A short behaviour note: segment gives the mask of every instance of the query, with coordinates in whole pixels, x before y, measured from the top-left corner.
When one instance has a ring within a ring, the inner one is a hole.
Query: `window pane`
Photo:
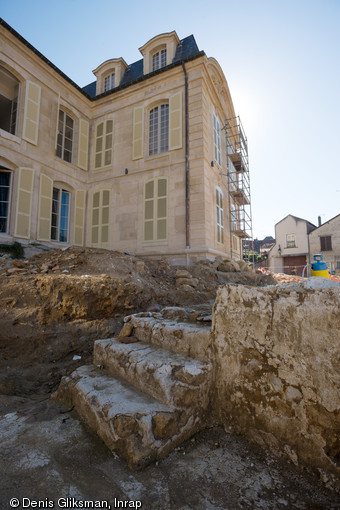
[[[161,67],[167,66],[166,65],[166,61],[167,53],[166,49],[162,49],[164,50],[161,50],[161,54],[160,61],[161,59],[160,66]]]
[[[95,168],[100,168],[101,166],[101,153],[98,153],[95,158]]]
[[[112,147],[113,138],[112,134],[108,134],[107,136],[106,134],[105,145],[105,149],[111,149]]]
[[[103,123],[99,123],[101,124],[97,125],[96,136],[99,137],[97,136],[102,136],[103,134]]]
[[[146,221],[145,224],[145,233],[144,231],[145,237],[145,241],[152,241],[153,239],[153,221]]]
[[[167,104],[161,106],[161,110],[160,131],[160,152],[164,152],[168,151],[168,141],[169,135],[168,131],[169,123],[169,105]]]
[[[104,165],[106,166],[111,164],[111,150],[105,152],[105,156]]]
[[[157,240],[162,240],[166,239],[166,234],[167,236],[166,229],[166,219],[162,219],[157,221]]]
[[[100,194],[99,192],[95,192],[93,195],[93,207],[99,207],[99,200]]]
[[[161,197],[166,196],[167,192],[167,180],[165,179],[159,179],[158,184],[158,197]]]
[[[94,209],[92,212],[92,224],[94,225],[98,225],[99,223],[99,209]]]
[[[145,186],[145,199],[149,199],[154,197],[154,181],[150,181],[152,182],[148,182]]]
[[[109,207],[104,207],[102,210],[102,224],[108,224],[109,222]]]
[[[154,71],[159,69],[159,52],[157,52],[157,53],[153,55],[152,60],[152,67],[153,71]]]
[[[102,204],[103,206],[108,205],[109,205],[110,192],[108,190],[104,190],[103,193],[103,197]]]
[[[153,201],[151,200],[145,202],[145,220],[149,220],[153,219],[154,215],[153,210]]]
[[[8,214],[9,196],[10,174],[9,172],[0,172],[0,232],[7,232]]]
[[[157,107],[150,111],[150,118],[149,139],[149,153],[152,154],[156,154],[158,151],[158,107]]]
[[[157,217],[160,218],[165,218],[167,215],[167,202],[166,198],[160,198],[162,199],[158,199],[158,206]]]

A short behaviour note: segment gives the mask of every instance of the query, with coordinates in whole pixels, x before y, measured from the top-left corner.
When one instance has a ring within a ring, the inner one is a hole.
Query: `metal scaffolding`
[[[231,236],[231,256],[232,254],[232,235],[237,236],[242,241],[246,239],[249,240],[244,244],[248,247],[244,252],[244,256],[249,262],[249,255],[251,243],[248,242],[253,239],[251,204],[249,169],[248,144],[239,115],[225,120],[226,149],[227,153],[229,208],[230,234]]]

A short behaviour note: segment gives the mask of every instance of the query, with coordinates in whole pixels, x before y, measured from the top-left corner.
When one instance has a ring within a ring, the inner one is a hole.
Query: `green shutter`
[[[168,220],[167,215],[168,213],[167,208],[168,204],[167,189],[167,180],[165,177],[146,182],[144,190],[144,242],[163,241],[167,240],[167,224]]]
[[[91,245],[94,247],[109,248],[109,224],[110,202],[110,190],[101,190],[94,193],[92,199],[92,214],[91,237]]]
[[[26,84],[25,105],[24,112],[23,133],[22,138],[31,143],[37,145],[38,141],[39,119],[41,87],[27,80]]]
[[[170,97],[169,106],[169,150],[172,150],[182,148],[182,92],[179,92]]]
[[[88,168],[88,147],[89,127],[89,123],[82,119],[80,119],[79,126],[79,135],[78,158],[78,166],[86,171]]]
[[[51,235],[51,224],[52,204],[53,184],[53,180],[44,174],[40,174],[40,186],[39,205],[38,226],[38,230],[37,239],[43,241],[50,241]]]
[[[15,236],[27,239],[30,239],[30,230],[31,216],[32,198],[34,173],[33,169],[25,168],[20,168],[19,173],[19,177],[17,199],[16,217],[15,226]]]
[[[133,114],[133,154],[132,159],[134,160],[139,159],[143,157],[144,149],[144,107],[135,107]]]
[[[78,246],[84,246],[84,234],[85,212],[85,208],[86,190],[77,190],[75,194],[75,203],[74,236],[74,244]]]

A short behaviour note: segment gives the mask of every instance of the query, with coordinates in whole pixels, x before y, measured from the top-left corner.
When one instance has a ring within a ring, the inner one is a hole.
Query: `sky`
[[[95,80],[92,70],[107,59],[121,57],[129,64],[141,58],[139,48],[155,35],[175,30],[181,39],[193,33],[200,50],[204,50],[207,56],[216,58],[222,68],[228,83],[236,113],[240,117],[248,139],[253,227],[254,238],[262,239],[269,235],[275,236],[274,225],[289,214],[305,219],[316,225],[320,215],[323,223],[340,213],[340,0],[186,0],[157,1],[113,0],[59,0],[55,2],[44,0],[1,0],[0,16],[44,55],[81,87]]]

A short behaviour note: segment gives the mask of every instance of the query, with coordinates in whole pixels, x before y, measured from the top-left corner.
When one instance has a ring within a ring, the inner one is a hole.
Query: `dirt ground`
[[[221,271],[221,261],[201,263],[183,268],[169,266],[164,259],[153,260],[116,252],[70,248],[38,254],[29,259],[13,260],[5,256],[0,259],[0,509],[8,509],[12,498],[18,498],[19,507],[13,499],[12,508],[76,508],[77,501],[108,501],[112,508],[136,508],[136,501],[142,502],[142,509],[266,509],[297,508],[305,509],[340,508],[340,497],[323,487],[317,477],[275,458],[241,438],[226,433],[220,428],[212,428],[201,432],[156,465],[151,465],[144,472],[133,473],[117,458],[113,457],[101,441],[81,423],[74,412],[60,407],[49,397],[58,386],[62,376],[70,373],[78,366],[92,362],[93,340],[114,336],[119,332],[125,315],[144,310],[158,311],[165,306],[212,306],[218,285],[228,282],[259,286],[275,283],[272,277],[245,270],[241,272]],[[175,274],[179,269],[188,273],[184,279]]]

